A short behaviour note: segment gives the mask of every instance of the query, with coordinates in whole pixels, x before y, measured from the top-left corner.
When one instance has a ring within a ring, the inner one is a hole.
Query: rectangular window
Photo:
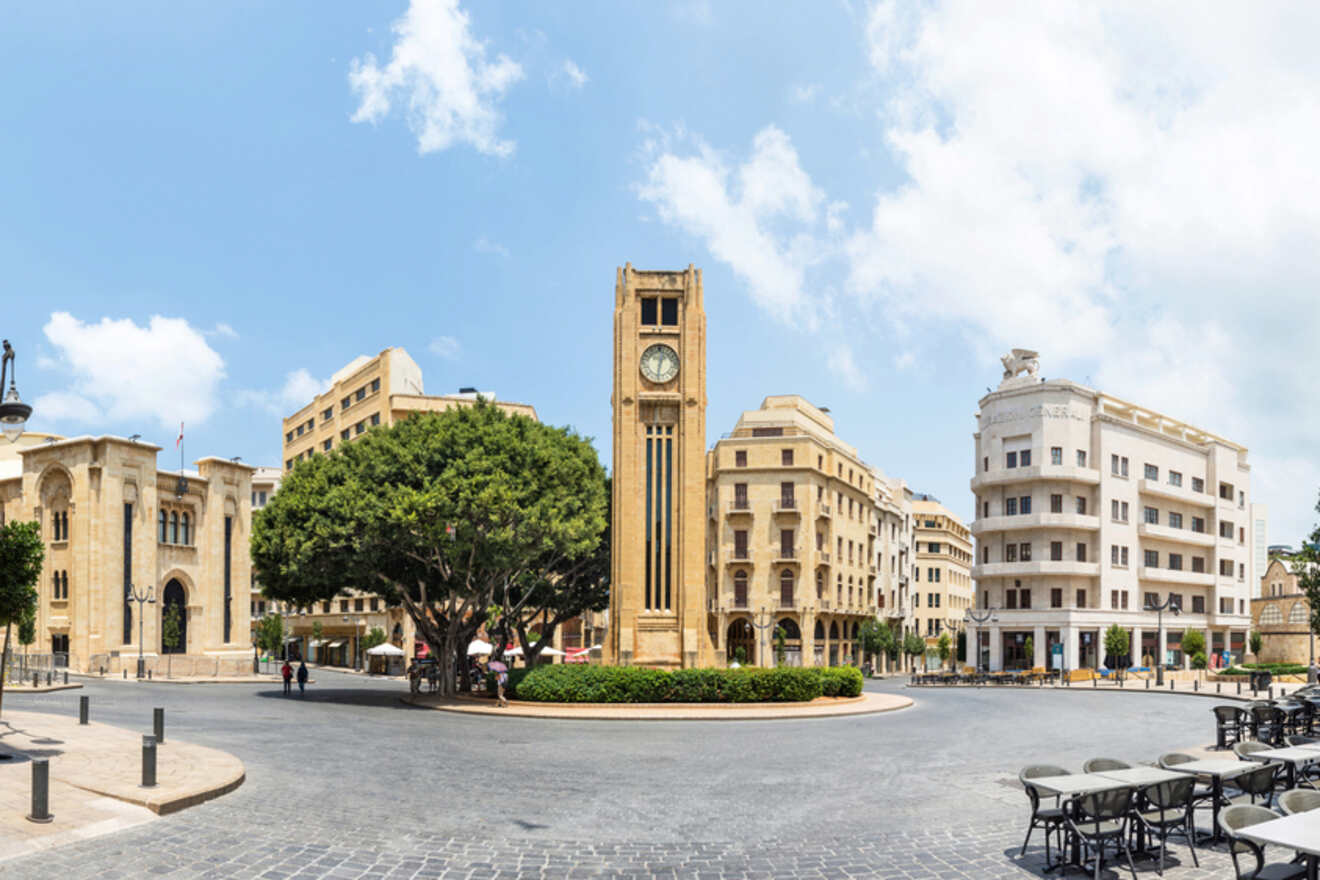
[[[379,598],[373,596],[370,600],[370,610],[374,612],[379,610]]]
[[[380,391],[381,383],[379,378],[372,380],[370,387],[370,391],[374,393]]]
[[[678,302],[677,298],[669,297],[661,299],[661,325],[672,326],[678,325]]]
[[[1111,519],[1115,521],[1120,521],[1120,503],[1117,499],[1111,500]]]
[[[1219,525],[1219,535],[1221,538],[1232,539],[1233,535],[1233,523],[1226,521],[1221,521]]]
[[[1050,557],[1051,561],[1062,561],[1062,541],[1053,541],[1050,545]]]
[[[1119,545],[1111,545],[1111,566],[1119,566]]]
[[[1031,496],[1022,496],[1020,499],[1020,512],[1024,515],[1031,513]]]
[[[1183,568],[1183,559],[1181,554],[1173,553],[1168,553],[1168,569],[1177,571],[1181,571]]]
[[[747,467],[747,452],[744,450],[735,450],[735,467]]]
[[[1031,548],[1032,545],[1028,542],[1020,543],[1019,551],[1020,549],[1020,559],[1025,562],[1030,561],[1032,557]]]
[[[1221,482],[1219,485],[1219,498],[1225,500],[1231,501],[1233,496],[1233,487],[1227,483]]]
[[[1050,595],[1050,608],[1063,608],[1062,595],[1062,588],[1051,588]]]
[[[1087,501],[1085,497],[1077,496],[1075,500],[1076,504],[1076,513],[1080,515],[1086,515],[1087,511]]]
[[[1171,511],[1168,515],[1168,525],[1170,528],[1181,529],[1183,526],[1183,517],[1181,513],[1173,512]]]
[[[1018,545],[1010,543],[1005,546],[1005,562],[1017,562],[1017,555]]]
[[[360,612],[364,610],[364,601],[361,597],[354,600],[354,609],[356,612]]]
[[[322,415],[322,420],[330,420],[333,416],[333,409],[334,408],[330,407],[323,410]]]
[[[781,532],[781,539],[780,546],[781,558],[789,559],[794,558],[794,535],[795,533],[793,529],[783,529]]]
[[[1183,607],[1183,599],[1182,594],[1174,593],[1169,593],[1170,609],[1177,608],[1180,612]]]
[[[1081,608],[1087,607],[1087,599],[1086,601],[1087,591],[1084,589],[1077,589],[1075,595],[1076,603],[1076,607]]]
[[[733,508],[736,510],[744,510],[748,509],[749,505],[747,490],[748,483],[735,483],[734,490]]]
[[[1005,515],[1017,515],[1017,498],[1007,498],[1005,501]]]
[[[1191,570],[1195,573],[1205,573],[1205,558],[1197,556],[1191,558]]]
[[[332,439],[325,439],[322,445],[323,451],[330,451],[332,447]]]
[[[984,501],[982,508],[982,513],[983,517],[990,517],[990,504],[988,501]]]
[[[380,417],[379,412],[371,416],[370,421],[371,426],[378,426],[380,423]]]
[[[294,437],[293,432],[291,431],[286,433],[286,443],[291,443]]]
[[[657,301],[655,297],[643,297],[641,300],[641,324],[644,326],[655,326],[658,324]]]
[[[1122,457],[1120,460],[1120,475],[1125,478],[1129,476],[1129,461],[1127,457]]]
[[[1020,590],[1020,607],[1023,609],[1031,609],[1031,593],[1030,589],[1024,588]]]
[[[1013,610],[1017,608],[1017,590],[1006,590],[1006,609]]]
[[[1180,487],[1182,486],[1182,473],[1171,470],[1168,473],[1168,481],[1170,485]]]
[[[1119,467],[1119,457],[1116,453],[1111,456],[1111,473],[1116,476],[1120,474]]]
[[[1050,512],[1058,514],[1063,512],[1062,495],[1060,494],[1052,494],[1050,497]]]
[[[1197,614],[1205,614],[1205,596],[1192,596],[1192,613]]]
[[[1017,468],[1017,452],[1013,451],[1006,453],[1006,468]]]
[[[286,470],[292,471],[294,459],[286,459]]]
[[[1201,517],[1193,517],[1192,520],[1191,531],[1198,533],[1205,533],[1205,519]]]
[[[983,457],[983,470],[988,472],[988,464],[989,460],[987,455],[987,457]]]
[[[345,599],[340,599],[340,612],[348,612],[349,608],[349,600]]]
[[[299,425],[296,430],[297,436],[302,436],[304,432],[304,425]]]
[[[365,430],[365,422],[359,421],[354,427],[355,434],[361,435]]]
[[[1144,550],[1144,566],[1148,568],[1158,568],[1159,564],[1159,552],[1155,550]]]
[[[1076,545],[1076,560],[1080,562],[1085,562],[1087,559],[1087,544],[1079,541]]]
[[[331,601],[322,601],[322,613],[330,613],[331,609]]]
[[[1031,460],[1031,450],[1022,450],[1019,454],[1019,462],[1020,466],[1025,467],[1030,466]]]
[[[1061,447],[1051,447],[1050,453],[1051,457],[1051,465],[1062,465],[1063,456]]]
[[[1158,525],[1159,521],[1159,510],[1148,506],[1143,508],[1143,519],[1145,523]]]
[[[232,640],[232,589],[231,585],[233,517],[225,515],[224,520],[223,598],[223,641],[229,644]]]
[[[1158,594],[1152,592],[1145,592],[1143,598],[1143,609],[1152,609],[1159,604]]]
[[[928,548],[929,552],[937,554],[941,552],[941,544],[938,542],[928,542]]]
[[[346,441],[350,439],[351,434],[350,429],[345,429],[340,432],[340,436],[341,440]]]
[[[1191,487],[1193,492],[1198,493],[1204,493],[1204,480],[1201,478],[1193,477],[1191,481]]]
[[[1159,475],[1159,470],[1157,466],[1149,463],[1144,464],[1144,477],[1149,480],[1158,481]]]
[[[793,466],[793,449],[785,449],[781,451],[781,466]]]
[[[1127,610],[1129,606],[1128,597],[1128,591],[1121,591],[1121,606],[1122,610]]]
[[[1077,466],[1082,468],[1086,467],[1087,454],[1085,450],[1077,450],[1076,453]]]
[[[365,386],[358,389],[355,393],[355,400],[360,401],[364,399],[366,395],[366,390]]]
[[[1111,609],[1117,610],[1119,606],[1119,590],[1111,590]]]
[[[1245,563],[1239,563],[1238,572],[1238,580],[1243,581],[1245,577]]]
[[[350,407],[352,402],[351,397],[346,397],[341,400],[341,409],[344,410],[348,409]]]
[[[1125,523],[1129,521],[1129,506],[1128,502],[1121,502],[1120,509],[1120,520]]]
[[[1120,548],[1121,552],[1121,558],[1120,565],[1126,568],[1129,564],[1129,546],[1123,546]]]

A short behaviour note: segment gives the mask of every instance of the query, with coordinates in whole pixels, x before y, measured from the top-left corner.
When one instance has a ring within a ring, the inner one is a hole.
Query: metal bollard
[[[79,701],[79,721],[80,725],[87,725],[89,717],[89,704],[90,700],[89,696],[80,696]]]
[[[156,743],[154,737],[144,734],[142,744],[142,787],[154,787],[156,783]]]
[[[48,670],[46,677],[46,682],[47,686],[51,686],[53,684],[52,677],[53,673]]]
[[[33,674],[32,685],[34,689],[39,687],[39,673],[35,672]]]
[[[67,668],[63,673],[63,684],[68,686],[68,673]]]
[[[1199,690],[1199,679],[1194,679],[1194,692],[1200,691]]]
[[[127,676],[127,672],[126,668],[122,670],[123,675],[123,679],[126,680]]]
[[[1145,681],[1146,689],[1149,690],[1151,684],[1150,679],[1146,679]]]
[[[1094,676],[1092,679],[1093,685],[1093,689],[1099,688],[1098,687],[1098,681]]]
[[[1242,683],[1240,679],[1236,683],[1236,694],[1241,696]]]
[[[1268,699],[1272,700],[1274,699],[1273,694],[1273,689],[1272,685],[1267,689]]]
[[[147,677],[149,681],[152,679],[152,670],[148,669],[147,672]]]
[[[1216,691],[1217,695],[1222,693],[1222,682],[1216,682]]]
[[[1171,679],[1169,682],[1169,687],[1170,691],[1174,691],[1175,681]]]
[[[165,743],[164,726],[164,707],[157,707],[153,709],[153,721],[154,737],[157,744],[161,745]]]
[[[31,786],[31,812],[25,817],[30,821],[37,823],[49,823],[53,818],[49,811],[49,764],[48,759],[35,757],[32,761]]]

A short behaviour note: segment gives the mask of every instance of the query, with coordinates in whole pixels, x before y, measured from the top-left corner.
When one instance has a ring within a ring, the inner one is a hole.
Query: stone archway
[[[828,665],[832,667],[838,665],[839,659],[839,643],[840,635],[837,621],[832,621],[829,626],[829,645],[828,650],[829,658]]]
[[[161,650],[162,654],[187,654],[187,599],[185,589],[178,579],[171,579],[167,583],[162,594],[162,606],[161,627],[162,639]],[[164,646],[164,623],[172,608],[178,608],[179,636],[178,643],[174,648]]]
[[[785,654],[784,665],[794,667],[803,665],[802,650],[802,637],[800,629],[796,621],[791,617],[784,617],[778,621],[776,629],[783,629]]]
[[[755,634],[751,623],[745,618],[737,618],[730,622],[726,635],[727,653],[727,662],[733,662],[737,657],[738,649],[742,647],[743,653],[742,665],[752,665],[756,663],[755,650]]]

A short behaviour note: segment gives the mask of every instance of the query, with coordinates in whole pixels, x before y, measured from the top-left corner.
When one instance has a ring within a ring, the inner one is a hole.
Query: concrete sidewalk
[[[499,708],[493,699],[466,697],[448,698],[426,694],[413,694],[400,698],[406,703],[423,708],[477,715],[584,720],[707,721],[773,720],[847,716],[887,712],[910,707],[914,701],[905,696],[865,691],[861,696],[850,698],[821,698],[809,702],[740,704],[734,703],[610,704],[590,703],[545,703],[511,700],[507,708]]]
[[[129,827],[227,793],[242,784],[246,771],[241,761],[226,752],[171,740],[167,720],[165,743],[157,747],[157,786],[141,788],[142,733],[97,723],[80,726],[76,717],[6,710],[0,718],[0,755],[11,756],[0,762],[0,860]],[[44,825],[26,820],[30,807],[31,759],[44,757],[50,761],[50,810],[55,820]],[[151,718],[144,718],[143,732],[151,731]]]

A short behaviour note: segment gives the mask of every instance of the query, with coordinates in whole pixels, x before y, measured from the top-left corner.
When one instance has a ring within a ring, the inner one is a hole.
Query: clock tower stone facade
[[[673,668],[713,665],[715,652],[707,627],[705,550],[705,485],[706,333],[701,272],[690,266],[684,272],[638,271],[627,265],[617,271],[614,309],[612,522],[610,631],[605,658],[606,662]]]

